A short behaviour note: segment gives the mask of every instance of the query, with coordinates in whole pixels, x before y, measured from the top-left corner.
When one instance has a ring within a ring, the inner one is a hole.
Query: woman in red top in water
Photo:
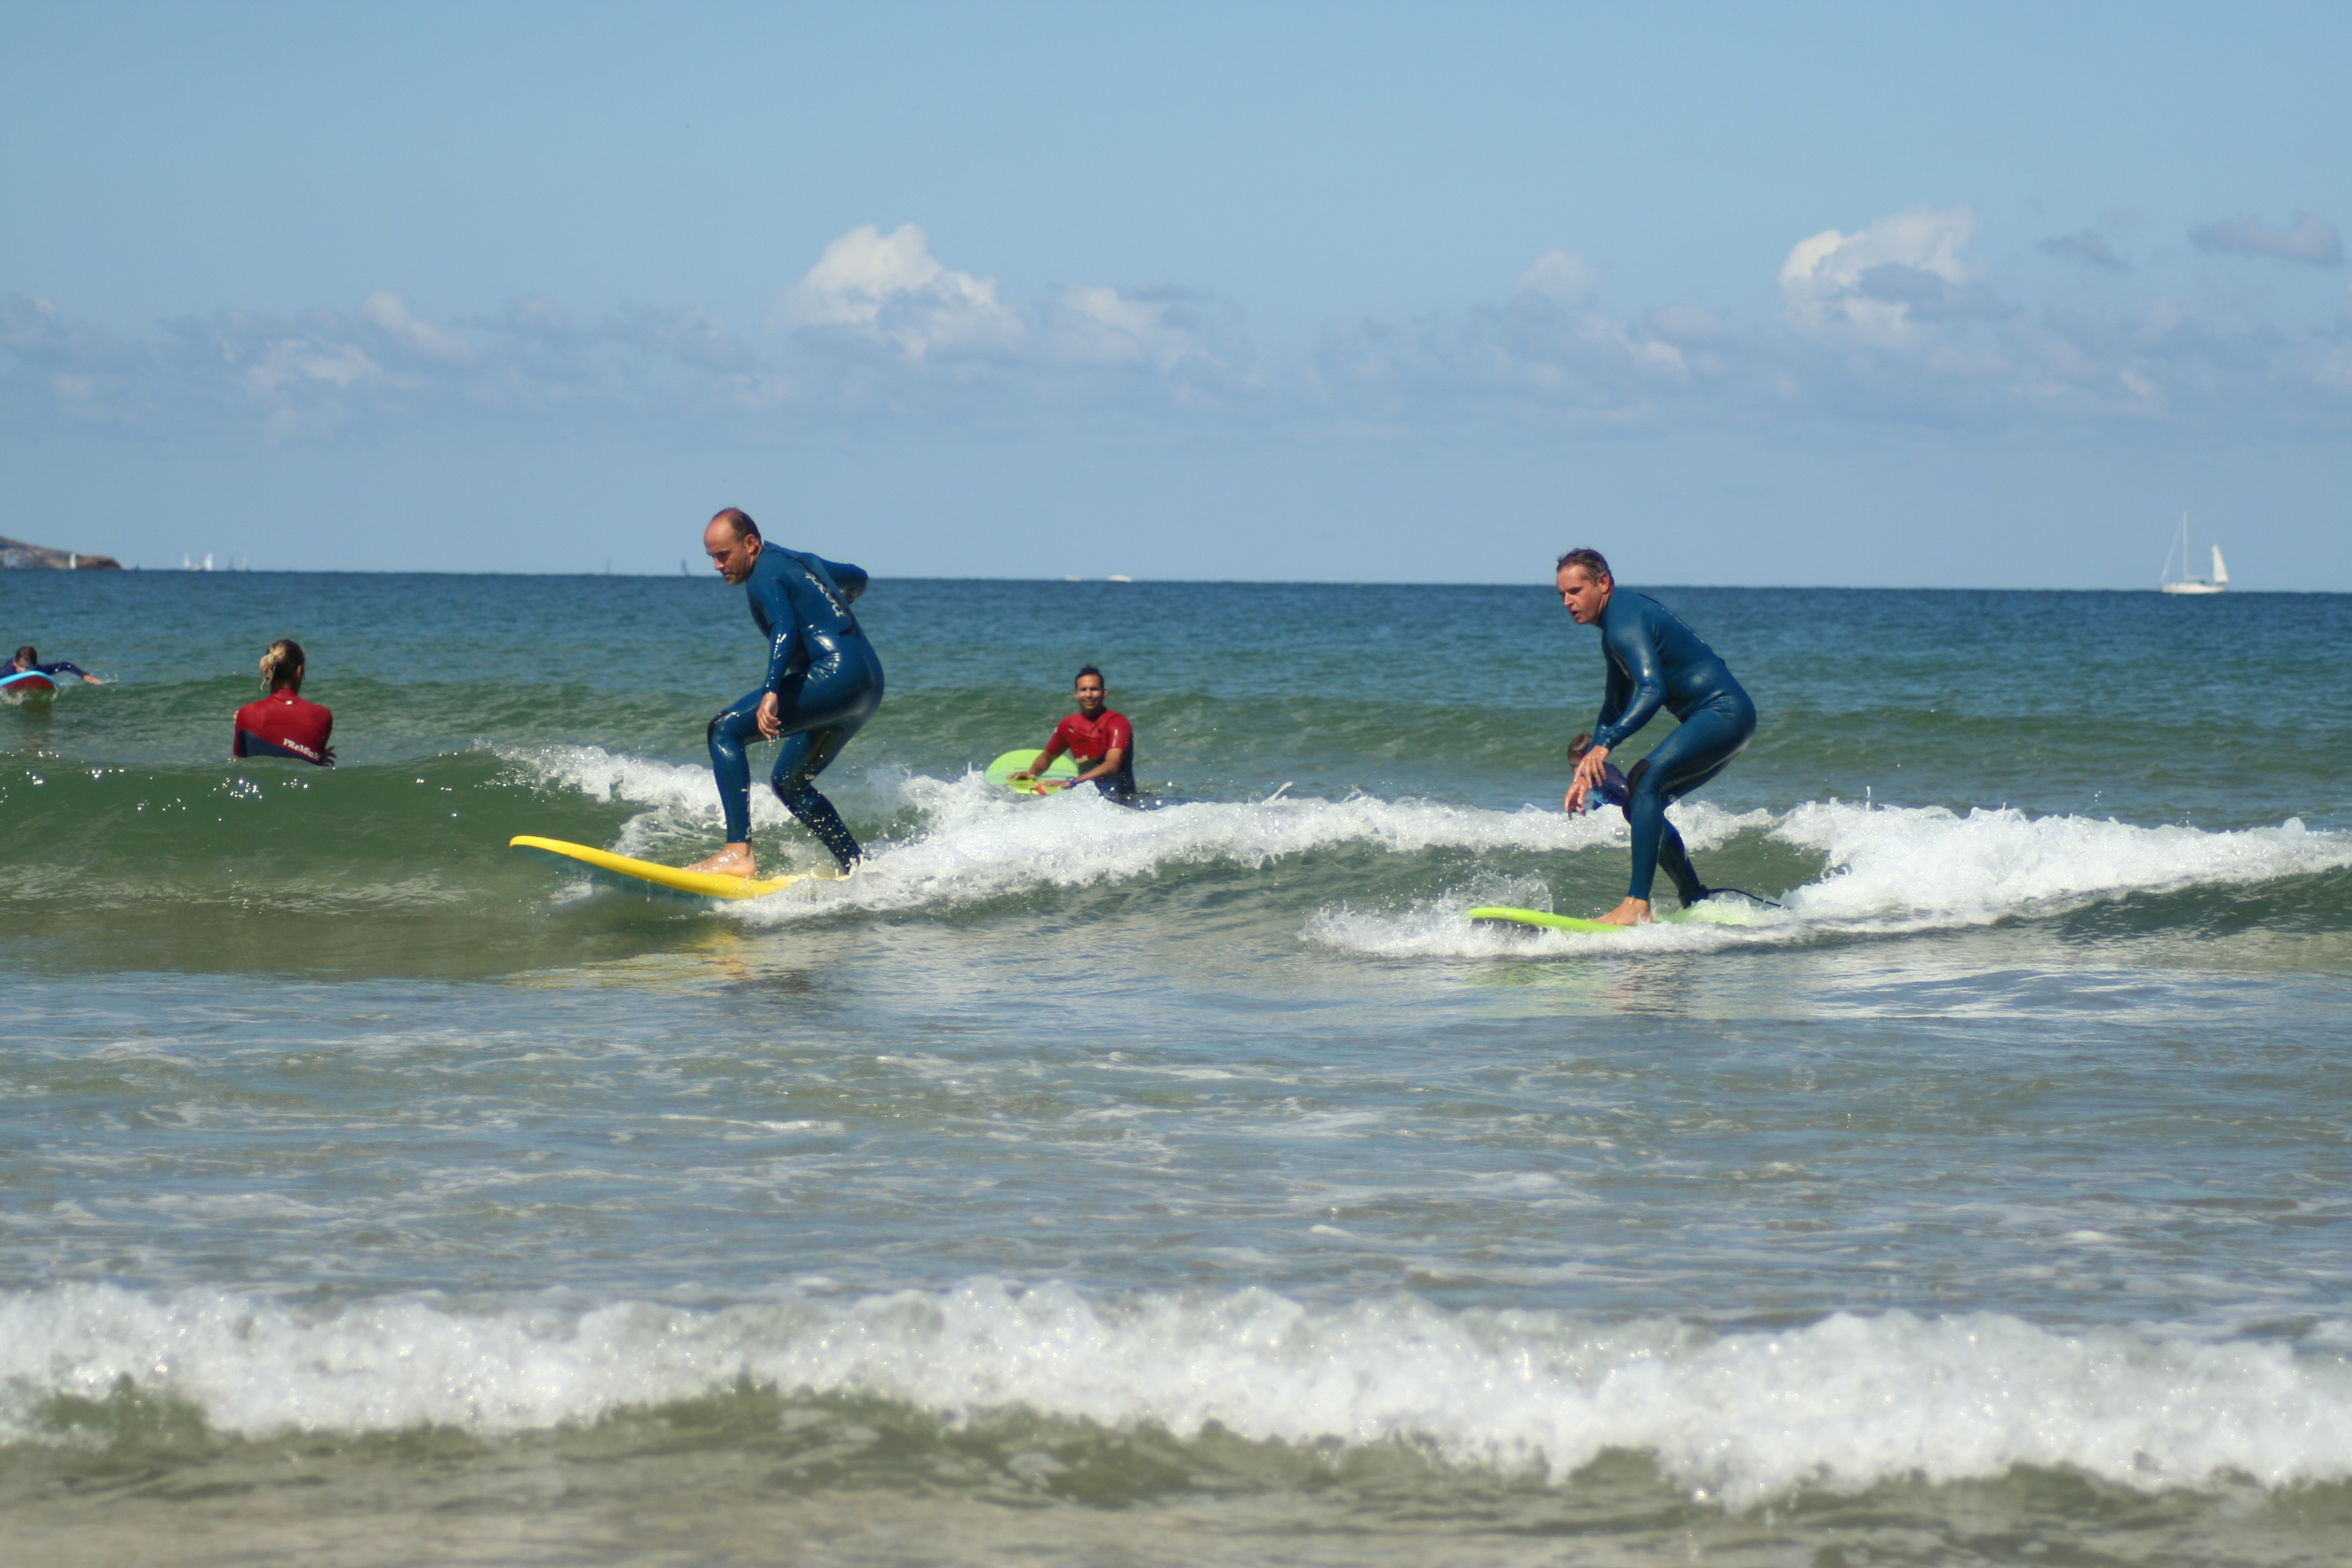
[[[271,645],[259,662],[260,674],[268,695],[243,706],[236,715],[233,746],[233,757],[283,757],[330,767],[335,761],[329,741],[333,721],[330,710],[299,696],[307,660],[299,643],[283,637]]]
[[[1133,762],[1133,730],[1128,719],[1106,706],[1107,690],[1102,674],[1089,664],[1077,672],[1074,692],[1080,711],[1065,717],[1029,770],[1010,775],[1018,782],[1035,777],[1041,789],[1067,787],[1092,781],[1102,795],[1122,805],[1135,805],[1136,790]],[[1062,781],[1042,778],[1043,772],[1066,748],[1082,770],[1076,778]]]

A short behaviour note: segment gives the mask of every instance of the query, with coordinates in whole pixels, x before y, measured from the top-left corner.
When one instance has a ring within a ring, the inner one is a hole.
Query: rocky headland
[[[110,556],[51,548],[0,536],[0,569],[116,570],[121,569],[119,561]]]

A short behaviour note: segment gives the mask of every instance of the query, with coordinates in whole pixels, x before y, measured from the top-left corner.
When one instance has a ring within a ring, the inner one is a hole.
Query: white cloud
[[[1232,429],[1277,437],[1489,438],[1521,431],[1900,425],[1950,433],[2071,422],[2199,430],[2344,429],[2352,419],[2352,324],[2331,300],[2326,323],[2236,322],[2205,314],[2200,289],[2147,288],[2136,304],[2070,305],[2080,286],[2061,279],[2052,304],[2037,310],[1997,295],[1969,262],[1975,216],[1961,207],[1903,213],[1797,243],[1780,269],[1781,312],[1746,322],[1685,300],[1622,314],[1598,304],[1593,263],[1571,250],[1544,251],[1499,299],[1463,310],[1334,325],[1316,353],[1258,370],[1230,306],[1178,287],[1076,283],[1033,300],[1006,300],[994,279],[944,265],[919,227],[858,228],[835,239],[777,304],[778,336],[761,338],[693,308],[642,310],[577,322],[538,298],[449,327],[421,320],[400,293],[382,289],[350,308],[272,319],[233,310],[175,322],[146,341],[118,339],[41,300],[0,297],[0,416],[147,428],[228,427],[319,440],[343,429],[560,421],[566,429],[720,428],[756,442],[846,420],[998,430],[1037,420],[1228,421]]]
[[[475,350],[459,335],[413,315],[404,296],[389,290],[377,290],[368,295],[359,308],[360,317],[381,331],[396,344],[427,360],[445,364],[460,365],[473,363]]]
[[[1539,297],[1560,305],[1573,305],[1589,297],[1598,286],[1599,273],[1583,257],[1564,249],[1552,249],[1540,254],[1520,279],[1517,286],[1519,293]]]
[[[996,279],[947,268],[931,256],[927,231],[910,223],[885,235],[875,225],[859,226],[829,244],[814,266],[778,301],[771,324],[797,328],[835,329],[888,342],[910,359],[1016,352],[1027,334],[1023,320],[999,299]]]
[[[1940,288],[1961,290],[1971,276],[1959,254],[1978,226],[1975,213],[1966,205],[1939,209],[1920,209],[1879,218],[1856,234],[1830,229],[1799,242],[1790,252],[1778,275],[1785,319],[1802,331],[1847,329],[1868,341],[1897,344],[1909,339],[1919,317],[1930,312]]]
[[[1580,255],[1556,249],[1537,257],[1506,300],[1459,314],[1435,313],[1402,329],[1375,320],[1351,323],[1326,339],[1307,383],[1316,401],[1362,432],[1399,435],[1419,429],[1502,424],[1591,429],[1625,427],[1662,419],[1669,398],[1706,393],[1706,385],[1723,368],[1711,354],[1690,353],[1653,323],[1643,327],[1590,305],[1598,273]],[[1710,313],[1683,307],[1673,318],[1697,340],[1720,332],[1721,323]]]
[[[239,379],[244,384],[264,396],[276,395],[305,384],[319,384],[341,391],[383,374],[381,367],[354,345],[304,338],[283,339],[270,343],[240,372]]]
[[[2200,249],[2213,253],[2237,253],[2257,255],[2317,266],[2339,266],[2345,258],[2340,235],[2334,225],[2305,212],[2290,228],[2274,227],[2255,217],[2244,217],[2202,225],[2190,231],[2190,239]]]
[[[609,337],[642,337],[679,361],[725,371],[747,367],[754,357],[749,345],[728,324],[702,311],[682,309],[644,311],[606,330]]]
[[[1107,286],[1073,286],[1061,290],[1049,315],[1048,352],[1055,362],[1070,366],[1146,367],[1167,372],[1192,359],[1213,367],[1222,363],[1209,352],[1199,333],[1180,318],[1186,298],[1171,290],[1153,295],[1129,293]]]

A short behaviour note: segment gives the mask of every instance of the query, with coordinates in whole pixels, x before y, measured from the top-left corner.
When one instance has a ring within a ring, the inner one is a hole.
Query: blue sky
[[[1539,581],[1557,550],[1590,542],[1651,582],[2143,586],[2184,508],[2250,587],[2352,590],[2352,10],[2340,6],[1139,6],[55,5],[16,0],[0,20],[0,533],[174,565],[184,551],[281,567],[673,571],[710,510],[740,503],[778,534],[891,574]]]

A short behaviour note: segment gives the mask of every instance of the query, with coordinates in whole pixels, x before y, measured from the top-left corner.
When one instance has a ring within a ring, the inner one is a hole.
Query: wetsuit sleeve
[[[1612,732],[1612,728],[1631,700],[1633,688],[1614,661],[1606,658],[1604,648],[1604,696],[1601,707],[1591,728],[1592,743],[1608,745],[1598,737]]]
[[[1592,744],[1612,750],[1653,719],[1666,697],[1666,685],[1654,642],[1640,616],[1628,616],[1619,626],[1602,629],[1611,666],[1610,683]]]
[[[1112,722],[1107,727],[1106,752],[1114,749],[1131,753],[1133,747],[1133,734],[1131,723],[1122,716],[1114,715]]]
[[[60,661],[59,662],[38,665],[34,668],[52,676],[62,674],[80,678],[87,675],[79,666],[69,662]]]
[[[823,564],[845,600],[853,603],[860,597],[868,585],[870,580],[867,573],[862,568],[853,564],[825,560]]]
[[[1070,749],[1071,742],[1068,735],[1069,719],[1066,719],[1059,723],[1045,748],[1032,764],[1034,770],[1042,770],[1066,750]]]
[[[770,633],[770,657],[763,687],[768,691],[781,693],[794,654],[799,650],[801,618],[792,600],[784,573],[756,573],[748,587],[755,601],[755,616]],[[787,570],[805,576],[805,569],[795,561]]]

